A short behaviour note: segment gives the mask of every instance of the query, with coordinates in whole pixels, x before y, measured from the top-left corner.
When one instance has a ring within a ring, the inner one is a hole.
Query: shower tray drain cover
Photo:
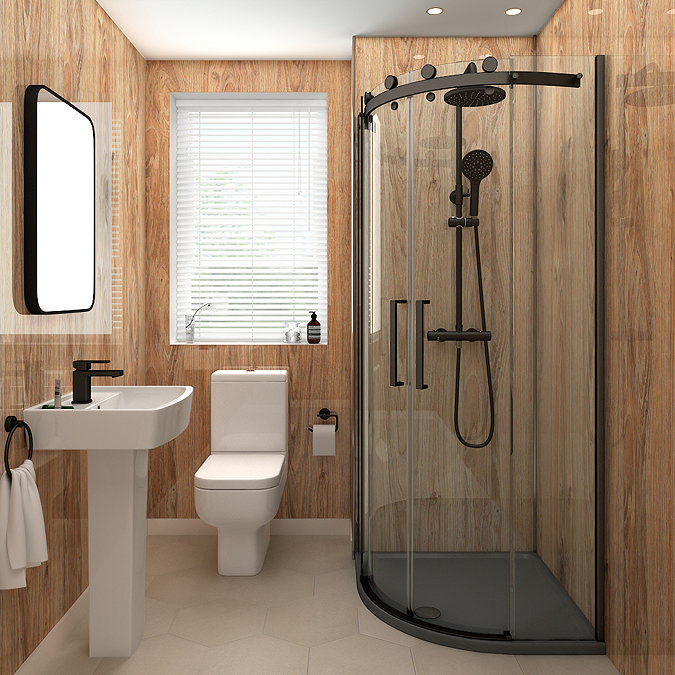
[[[435,607],[427,606],[422,606],[415,609],[414,613],[418,618],[426,620],[435,619],[439,618],[441,615],[441,611]]]

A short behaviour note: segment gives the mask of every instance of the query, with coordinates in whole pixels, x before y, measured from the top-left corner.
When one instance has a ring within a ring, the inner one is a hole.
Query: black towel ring
[[[24,428],[28,437],[29,445],[28,460],[32,459],[33,449],[33,436],[30,428],[26,422],[17,419],[15,416],[7,416],[4,423],[5,429],[9,434],[6,440],[4,454],[4,460],[5,470],[10,481],[10,483],[12,478],[9,463],[9,451],[11,440],[15,431],[20,427]]]

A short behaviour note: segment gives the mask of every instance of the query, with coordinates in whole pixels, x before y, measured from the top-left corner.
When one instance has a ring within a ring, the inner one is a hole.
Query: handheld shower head
[[[470,217],[477,217],[478,213],[479,183],[490,174],[493,168],[493,160],[490,154],[484,150],[476,149],[466,154],[462,160],[462,172],[469,180],[471,185],[470,196]]]

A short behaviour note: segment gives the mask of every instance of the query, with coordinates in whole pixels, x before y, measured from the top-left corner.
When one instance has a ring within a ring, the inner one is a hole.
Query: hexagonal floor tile
[[[479,653],[451,648],[436,644],[422,642],[411,648],[415,670],[418,675],[435,675],[439,673],[460,673],[464,675],[486,675],[490,673],[498,673],[502,675],[523,675],[515,656],[510,655]]]
[[[416,645],[423,644],[423,641],[396,629],[382,621],[373,614],[367,608],[363,607],[358,609],[359,629],[360,634],[408,647]]]
[[[366,672],[370,675],[414,675],[415,672],[409,648],[362,635],[356,635],[311,648],[308,674],[313,675],[361,675]]]
[[[146,551],[146,575],[155,576],[170,573],[204,565],[208,557],[208,551],[203,548],[176,541],[163,546],[154,546]]]
[[[293,537],[293,545],[283,545],[269,550],[264,566],[273,567],[283,567],[305,573],[316,575],[354,566],[351,554],[351,545],[348,536],[325,536],[299,536]]]
[[[145,600],[144,625],[144,638],[153,637],[167,633],[169,630],[178,610],[177,606],[147,597]]]
[[[164,635],[142,640],[138,648],[130,658],[107,658],[103,659],[95,672],[99,675],[110,673],[117,675],[132,675],[158,673],[165,675],[196,675],[200,672],[203,659],[209,650],[205,647],[172,635]]]
[[[363,607],[363,604],[359,596],[356,585],[356,578],[353,564],[348,567],[331,572],[317,575],[315,579],[314,593],[317,595],[327,593],[338,593],[342,595],[345,601],[350,600],[357,607]]]
[[[186,606],[211,601],[224,596],[226,592],[227,578],[219,575],[216,568],[204,567],[196,567],[187,570],[156,576],[146,590],[146,596],[171,604],[179,606]]]
[[[283,568],[270,568],[264,567],[258,575],[245,577],[226,577],[225,596],[231,598],[253,603],[266,607],[270,607],[313,595],[314,589],[314,576]]]
[[[172,624],[170,633],[209,647],[214,647],[230,641],[241,639],[262,633],[267,610],[262,607],[248,603],[230,599],[222,599],[214,602],[196,605],[179,610]]]
[[[348,603],[344,603],[338,594],[325,594],[299,600],[269,609],[264,629],[265,634],[307,646],[314,646],[352,635],[358,634],[357,608]]]
[[[203,661],[202,673],[221,674],[227,672],[239,675],[306,675],[308,662],[309,648],[269,636],[263,635],[235,641],[216,648],[210,649]]]

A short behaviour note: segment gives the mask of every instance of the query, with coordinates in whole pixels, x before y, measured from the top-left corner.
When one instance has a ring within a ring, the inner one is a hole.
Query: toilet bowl
[[[241,576],[256,575],[262,568],[269,543],[270,522],[276,514],[287,477],[287,436],[288,412],[286,371],[220,371],[213,372],[211,380],[211,454],[195,473],[195,504],[198,515],[205,522],[218,528],[218,572],[223,575]]]

